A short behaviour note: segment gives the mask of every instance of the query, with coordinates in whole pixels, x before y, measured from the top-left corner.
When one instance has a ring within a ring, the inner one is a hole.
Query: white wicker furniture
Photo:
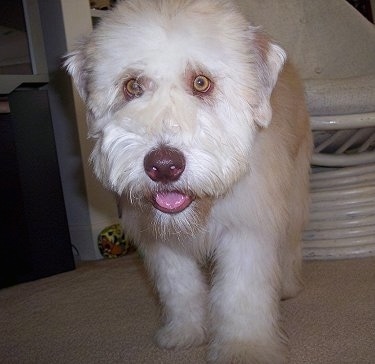
[[[304,234],[304,254],[306,258],[317,259],[342,258],[375,255],[375,27],[344,0],[237,0],[243,11],[255,25],[261,26],[286,49],[292,61],[296,64],[305,83],[306,94],[314,137],[315,146],[311,179],[311,221]]]
[[[315,143],[311,181],[311,207],[310,222],[304,234],[304,253],[307,258],[344,258],[374,255],[375,251],[375,113],[368,113],[364,114],[312,117],[311,120]]]

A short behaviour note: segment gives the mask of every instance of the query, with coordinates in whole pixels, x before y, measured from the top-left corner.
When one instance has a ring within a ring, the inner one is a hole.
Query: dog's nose
[[[183,172],[185,168],[185,158],[181,151],[177,149],[166,146],[160,146],[160,147],[150,152],[145,156],[144,161],[144,168],[147,174],[153,181],[158,182],[166,183],[176,181],[180,177]]]

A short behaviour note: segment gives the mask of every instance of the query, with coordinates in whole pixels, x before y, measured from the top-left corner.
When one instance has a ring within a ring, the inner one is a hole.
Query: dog
[[[156,342],[162,349],[183,348],[208,343],[207,360],[211,363],[284,363],[288,360],[287,339],[280,327],[279,299],[295,296],[301,287],[301,233],[308,219],[310,158],[312,141],[303,88],[283,49],[272,41],[258,28],[251,25],[232,2],[219,0],[127,0],[119,2],[65,60],[65,65],[87,106],[89,133],[95,141],[91,158],[94,171],[104,186],[115,193],[120,201],[124,228],[143,253],[145,265],[156,287],[163,309],[163,325],[156,335]]]

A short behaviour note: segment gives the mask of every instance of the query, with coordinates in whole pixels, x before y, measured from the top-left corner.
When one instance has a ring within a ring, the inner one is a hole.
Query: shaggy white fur
[[[251,27],[231,2],[218,0],[130,0],[121,2],[101,22],[97,28],[67,57],[66,65],[87,105],[90,134],[96,141],[91,160],[96,174],[103,184],[120,196],[124,227],[143,251],[147,268],[155,283],[164,311],[164,325],[155,336],[159,345],[166,348],[177,348],[202,344],[209,338],[208,361],[214,363],[283,363],[287,361],[286,340],[279,326],[279,300],[296,294],[300,288],[301,232],[307,219],[309,160],[312,142],[302,88],[283,50],[271,42],[258,28]]]

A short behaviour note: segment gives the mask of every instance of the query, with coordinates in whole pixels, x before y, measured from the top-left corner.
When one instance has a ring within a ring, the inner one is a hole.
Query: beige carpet
[[[85,263],[74,271],[5,289],[0,291],[0,363],[30,364],[81,363],[126,363],[197,364],[204,363],[205,347],[176,352],[157,349],[152,342],[153,333],[157,326],[159,310],[138,258],[134,254],[123,258]],[[297,298],[282,303],[283,325],[290,339],[291,363],[299,364],[308,363],[342,364],[347,363],[375,363],[375,258],[342,261],[308,262],[304,263],[305,289]]]

